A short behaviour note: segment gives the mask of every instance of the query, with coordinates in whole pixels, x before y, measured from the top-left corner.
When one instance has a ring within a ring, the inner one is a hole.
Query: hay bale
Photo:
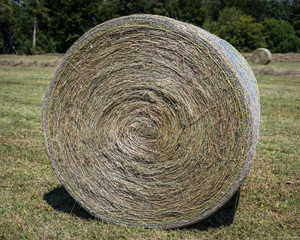
[[[270,51],[268,49],[264,48],[257,48],[251,55],[251,56],[250,60],[255,64],[257,64],[266,65],[270,63],[272,59],[272,55]]]
[[[166,228],[182,226],[196,222],[210,215],[227,202],[240,186],[248,172],[256,149],[260,113],[257,85],[253,72],[243,57],[228,43],[198,27],[165,17],[149,15],[132,15],[111,20],[97,26],[80,38],[68,51],[49,85],[45,95],[43,107],[43,131],[46,150],[53,166],[60,180],[71,195],[90,213],[104,220],[119,224]]]

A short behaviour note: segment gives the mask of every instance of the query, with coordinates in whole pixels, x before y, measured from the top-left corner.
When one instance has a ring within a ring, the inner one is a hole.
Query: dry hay
[[[276,54],[272,54],[272,61],[279,62],[300,62],[300,54],[298,53],[278,53]]]
[[[259,118],[259,101],[256,81],[252,71],[245,60],[231,45],[202,29],[169,18],[150,15],[133,15],[108,21],[95,27],[83,36],[70,48],[48,87],[43,103],[43,130],[46,149],[52,164],[61,181],[70,194],[90,213],[102,219],[113,223],[149,227],[169,228],[187,225],[205,218],[224,205],[237,190],[246,176],[253,158],[257,142]]]
[[[272,62],[300,62],[300,53],[272,53]],[[251,61],[251,53],[242,53],[242,55],[247,61]]]
[[[272,55],[270,51],[268,49],[264,48],[257,48],[251,55],[251,61],[255,64],[260,64],[265,65],[270,63],[272,59]]]
[[[261,68],[253,68],[253,71],[256,76],[259,75],[274,76],[278,76],[295,77],[300,77],[300,69],[283,70],[281,69],[274,68],[267,66],[265,66]]]
[[[5,60],[0,59],[0,64],[1,66],[18,67],[56,67],[59,65],[60,61],[61,60],[52,60],[44,62],[38,61],[26,60],[22,59],[12,60],[11,59]]]

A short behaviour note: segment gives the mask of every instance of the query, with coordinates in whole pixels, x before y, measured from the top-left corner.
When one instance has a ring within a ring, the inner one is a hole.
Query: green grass
[[[51,167],[44,150],[41,128],[41,110],[43,95],[55,69],[51,67],[20,67],[0,66],[0,217],[0,239],[179,239],[295,239],[300,238],[300,207],[300,160],[300,78],[288,76],[257,76],[260,91],[261,103],[261,116],[260,139],[252,169],[247,179],[241,188],[240,201],[232,224],[222,225],[217,215],[208,220],[190,227],[171,230],[147,229],[132,227],[125,227],[102,222],[90,216],[74,202],[62,187]],[[20,57],[16,56],[0,56],[0,60],[48,61],[57,60],[57,56]],[[275,63],[269,67],[285,70],[296,68],[300,69],[300,63]]]

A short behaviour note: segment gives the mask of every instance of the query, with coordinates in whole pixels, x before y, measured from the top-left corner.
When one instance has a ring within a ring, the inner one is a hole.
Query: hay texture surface
[[[250,58],[253,63],[256,64],[266,65],[270,63],[272,59],[272,55],[270,51],[268,49],[264,48],[258,48],[251,54],[251,58]]]
[[[62,183],[72,196],[90,213],[104,220],[119,224],[166,228],[182,226],[196,222],[210,215],[227,202],[239,187],[246,176],[253,158],[257,142],[259,118],[259,101],[256,81],[252,71],[243,57],[231,45],[200,28],[165,17],[149,15],[133,15],[112,20],[99,25],[84,35],[70,48],[48,87],[44,100],[43,111],[43,131],[46,149],[52,164]]]

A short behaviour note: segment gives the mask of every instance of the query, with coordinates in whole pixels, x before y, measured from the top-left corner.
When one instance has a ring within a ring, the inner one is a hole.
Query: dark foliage
[[[272,18],[267,18],[262,22],[263,26],[263,32],[266,37],[267,45],[271,52],[279,52],[283,53],[290,52],[299,52],[300,50],[300,40],[297,36],[295,31],[292,25],[288,22],[283,20],[279,20]]]
[[[76,0],[26,0],[20,1],[0,0],[0,52],[7,53],[33,54],[47,52],[65,52],[80,36],[91,28],[109,19],[121,16],[138,13],[154,14],[167,16],[203,27],[229,41],[241,51],[251,51],[257,47],[265,46],[265,39],[268,47],[275,51],[283,52],[290,51],[300,51],[297,47],[293,48],[289,45],[297,45],[300,35],[300,0],[289,1],[283,0],[171,0],[88,0],[84,1]],[[293,32],[284,40],[271,40],[274,33],[270,32],[270,22],[264,19],[272,19],[279,20],[278,24],[288,24],[288,32]],[[220,14],[225,10],[234,7],[239,14],[239,19],[235,19],[236,13],[225,24],[220,19]],[[265,28],[261,34],[262,24]],[[36,35],[36,43],[32,40]],[[289,27],[296,31],[296,36],[293,31]],[[36,19],[36,25],[33,24]]]

